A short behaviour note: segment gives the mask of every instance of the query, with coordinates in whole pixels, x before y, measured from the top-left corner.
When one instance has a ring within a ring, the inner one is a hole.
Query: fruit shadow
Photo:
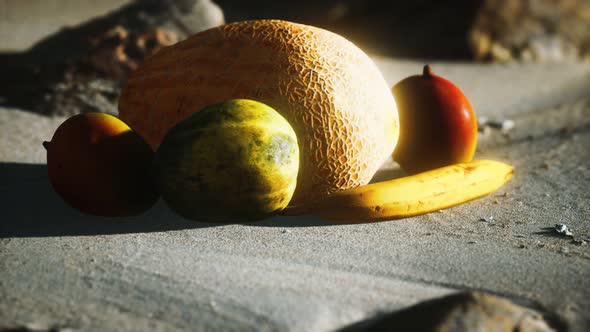
[[[141,215],[128,217],[111,218],[87,215],[70,207],[54,192],[47,175],[47,166],[43,164],[0,163],[0,238],[17,237],[85,236],[156,232],[220,226],[221,224],[204,223],[187,220],[180,217],[167,208],[160,199],[150,210]]]
[[[213,223],[197,222],[185,219],[179,216],[172,211],[160,200],[150,209],[143,214],[137,216],[113,218],[88,215],[70,207],[55,193],[49,181],[45,164],[0,163],[0,238],[27,237],[80,236],[107,235],[158,232],[224,226],[227,223]],[[311,216],[275,216],[271,218],[255,222],[241,223],[245,226],[276,227],[288,228],[295,227],[342,226],[340,223],[335,223]],[[377,172],[372,182],[402,176],[399,169],[385,169]]]
[[[341,224],[339,224],[324,220],[318,217],[310,216],[285,216],[279,215],[266,219],[253,222],[243,223],[241,224],[245,226],[262,227],[273,227],[288,228],[295,227],[293,228],[312,227],[337,226]]]
[[[370,181],[370,183],[375,183],[394,179],[403,177],[409,175],[404,171],[395,163],[391,162],[388,162],[376,172]]]
[[[328,221],[315,216],[275,216],[275,217],[257,222],[244,224],[248,226],[279,227],[289,228],[290,227],[307,227],[330,226],[338,226],[343,227],[355,224],[353,223],[348,224]],[[405,176],[407,175],[397,164],[389,160],[374,174],[374,175],[370,182],[370,183],[374,183],[393,179]]]

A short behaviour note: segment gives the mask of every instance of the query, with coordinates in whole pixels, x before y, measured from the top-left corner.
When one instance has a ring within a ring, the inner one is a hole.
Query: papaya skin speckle
[[[267,105],[249,100],[231,100],[223,103],[211,105],[188,118],[171,129],[156,152],[154,164],[154,178],[164,200],[172,209],[185,218],[198,221],[232,222],[257,220],[265,218],[282,210],[289,202],[295,189],[299,162],[299,153],[296,136],[293,130],[283,117]]]

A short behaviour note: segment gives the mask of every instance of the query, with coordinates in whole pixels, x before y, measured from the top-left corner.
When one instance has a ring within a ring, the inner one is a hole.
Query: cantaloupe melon
[[[147,140],[155,150],[169,128],[205,106],[231,99],[251,99],[265,103],[283,115],[295,130],[300,146],[300,167],[297,186],[292,205],[332,192],[365,184],[370,180],[379,167],[391,154],[396,144],[399,130],[396,104],[384,77],[371,59],[351,42],[336,34],[316,27],[279,20],[254,20],[227,24],[201,32],[181,42],[163,49],[145,61],[130,77],[123,89],[119,104],[120,117]]]

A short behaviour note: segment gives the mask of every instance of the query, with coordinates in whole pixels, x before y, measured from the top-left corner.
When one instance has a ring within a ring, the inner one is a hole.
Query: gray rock
[[[168,9],[170,13],[171,19],[161,23],[163,27],[175,32],[180,36],[185,38],[193,34],[224,23],[224,15],[220,7],[210,0],[168,0],[166,1],[154,1],[156,4],[169,3]]]
[[[341,330],[341,332],[364,331],[362,332],[377,331],[436,331],[441,332],[446,331],[461,332],[484,331],[507,332],[517,331],[526,332],[543,332],[554,331],[538,313],[515,304],[508,300],[481,292],[465,292],[451,295],[423,302],[409,308],[365,322],[356,324]]]
[[[0,75],[15,79],[0,83],[0,105],[25,109],[48,115],[61,115],[68,116],[82,112],[94,111],[116,114],[120,87],[130,73],[139,66],[143,60],[161,49],[198,32],[224,23],[223,14],[218,6],[208,0],[144,0],[131,3],[105,16],[96,18],[75,27],[64,29],[43,39],[26,52],[9,54],[0,54],[0,61],[8,66],[0,67]]]
[[[519,0],[515,1],[493,0],[484,0],[481,7],[476,16],[470,32],[470,44],[476,59],[486,59],[501,62],[517,60],[531,62],[554,62],[573,61],[590,57],[590,51],[588,47],[590,39],[590,5],[588,1]]]
[[[230,21],[258,18],[281,18],[319,26],[343,35],[361,47],[372,52],[398,57],[437,59],[474,59],[484,61],[508,62],[513,61],[542,62],[560,62],[590,58],[590,3],[585,1],[525,0],[455,0],[451,6],[448,2],[432,0],[398,1],[383,2],[376,0],[354,1],[327,1],[301,0],[296,2],[227,0],[220,3]]]

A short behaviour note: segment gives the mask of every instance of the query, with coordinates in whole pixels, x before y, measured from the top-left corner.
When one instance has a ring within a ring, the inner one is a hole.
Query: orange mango
[[[42,143],[47,151],[48,176],[54,189],[67,204],[85,213],[100,216],[127,216],[141,214],[152,206],[157,200],[159,196],[150,179],[150,169],[154,154],[148,144],[126,124],[114,116],[102,113],[81,113],[68,119],[57,128],[50,142]]]

